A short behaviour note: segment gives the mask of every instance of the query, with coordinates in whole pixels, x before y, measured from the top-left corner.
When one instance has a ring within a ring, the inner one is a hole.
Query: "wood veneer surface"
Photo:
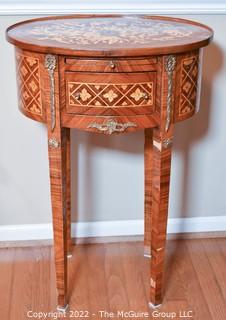
[[[11,43],[24,49],[40,52],[48,52],[60,54],[75,54],[81,56],[125,56],[147,55],[180,52],[196,49],[207,45],[212,37],[213,33],[210,28],[197,22],[193,22],[183,19],[164,17],[138,15],[134,16],[130,15],[72,15],[70,16],[62,16],[34,19],[24,22],[15,24],[7,29],[7,38]]]
[[[69,128],[76,128],[106,134],[124,133],[146,128],[145,159],[145,250],[150,243],[152,256],[150,278],[150,302],[155,305],[162,304],[162,292],[170,178],[171,157],[174,123],[188,118],[198,111],[198,105],[200,89],[202,47],[208,44],[213,34],[212,30],[206,26],[190,21],[165,17],[109,15],[74,15],[35,19],[22,22],[7,29],[7,40],[17,46],[16,50],[19,108],[25,115],[33,119],[47,123],[54,238],[56,277],[58,293],[58,307],[66,309],[71,296],[67,289],[67,256],[70,252],[70,175]],[[153,128],[153,136],[147,137],[147,132]],[[114,261],[109,266],[107,271],[114,269]],[[96,296],[92,294],[91,304],[95,302]],[[116,298],[116,302],[123,303],[123,299]]]

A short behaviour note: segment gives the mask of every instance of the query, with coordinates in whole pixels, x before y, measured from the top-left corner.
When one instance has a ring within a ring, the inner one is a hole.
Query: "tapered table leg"
[[[70,129],[67,129],[66,136],[67,141],[66,142],[66,189],[67,187],[66,194],[66,199],[67,217],[67,256],[70,257],[72,256],[72,246],[71,227],[71,161],[70,142]]]
[[[66,184],[67,143],[67,129],[60,129],[57,134],[57,138],[49,138],[48,142],[49,146],[49,160],[50,176],[51,190],[52,212],[54,239],[55,264],[56,272],[56,283],[58,294],[58,310],[65,310],[68,302],[67,299],[67,219],[66,196],[67,187]]]
[[[144,155],[144,173],[145,183],[144,190],[145,190],[144,211],[144,254],[147,258],[151,256],[151,216],[152,194],[152,142],[152,130],[154,129],[145,129],[145,134]]]
[[[170,180],[171,158],[172,138],[172,134],[165,136],[158,131],[158,129],[153,129],[153,158],[152,181],[152,212],[151,243],[151,251],[152,255],[151,262],[150,289],[150,303],[153,307],[162,303],[162,289],[164,265],[165,248],[166,240],[167,223],[168,211],[169,189]]]
[[[65,311],[68,305],[67,288],[67,208],[67,148],[69,129],[62,128],[61,123],[59,92],[59,86],[58,57],[51,54],[46,54],[44,61],[45,72],[43,75],[43,80],[45,84],[45,97],[48,134],[49,167],[50,174],[51,194],[54,241],[54,249],[56,278],[56,284],[58,295],[58,304],[57,309],[61,311]]]

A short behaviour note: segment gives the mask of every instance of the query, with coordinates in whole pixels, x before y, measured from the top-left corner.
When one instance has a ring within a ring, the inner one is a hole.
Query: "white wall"
[[[207,217],[226,216],[226,114],[226,70],[225,66],[226,56],[226,15],[202,14],[198,15],[183,15],[183,17],[199,21],[207,24],[215,30],[214,42],[204,50],[202,93],[200,113],[190,120],[177,125],[175,134],[170,199],[170,218]],[[49,188],[47,144],[45,126],[23,116],[17,109],[16,85],[13,47],[6,42],[4,33],[7,26],[21,20],[32,18],[32,16],[2,15],[0,21],[0,95],[1,99],[0,138],[0,224],[5,225],[50,223],[51,219]],[[73,192],[72,209],[73,221],[139,220],[143,218],[143,132],[109,137],[72,130],[72,188]]]

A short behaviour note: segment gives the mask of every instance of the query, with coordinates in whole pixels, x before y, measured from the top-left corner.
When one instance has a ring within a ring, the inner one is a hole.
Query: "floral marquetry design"
[[[86,101],[90,99],[91,96],[85,88],[83,88],[81,92],[80,96],[82,100],[82,101]]]
[[[188,57],[182,60],[181,69],[181,79],[180,94],[179,111],[179,115],[184,115],[191,112],[195,110],[196,104],[197,89],[198,77],[198,55]]]
[[[141,99],[145,97],[146,97],[147,93],[146,95],[142,90],[139,89],[141,88],[137,88],[130,96],[137,102]]]
[[[111,89],[106,93],[105,93],[103,97],[107,99],[110,103],[114,101],[114,99],[115,99],[119,96]]]
[[[69,105],[74,106],[82,106],[105,107],[133,107],[145,105],[153,105],[153,82],[138,83],[116,84],[90,83],[86,83],[68,82],[68,89]]]
[[[94,17],[90,17],[82,19],[78,16],[73,17],[42,20],[25,24],[17,27],[14,31],[14,34],[18,40],[28,39],[33,43],[40,45],[48,43],[48,45],[62,47],[67,47],[73,50],[84,49],[89,49],[98,45],[98,49],[103,48],[107,49],[112,48],[124,48],[165,46],[177,43],[181,44],[185,43],[194,38],[198,41],[209,36],[209,31],[201,26],[191,24],[181,21],[161,19],[162,18],[136,16]]]
[[[20,108],[26,110],[26,111],[36,115],[42,115],[42,106],[41,97],[40,82],[39,59],[34,57],[30,57],[22,54],[16,53],[17,68],[18,92],[19,104]]]

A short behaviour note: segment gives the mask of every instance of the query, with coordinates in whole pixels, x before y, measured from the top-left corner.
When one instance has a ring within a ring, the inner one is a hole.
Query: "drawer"
[[[122,115],[150,114],[153,113],[155,106],[156,84],[156,72],[140,73],[110,73],[106,74],[102,73],[86,73],[66,72],[65,76],[66,88],[66,112],[70,113],[86,115],[103,115],[109,116],[113,115],[117,116]]]
[[[121,116],[95,116],[73,115],[65,113],[62,113],[62,117],[61,119],[63,127],[71,128],[75,128],[79,129],[108,135],[115,134],[132,132],[140,130],[147,128],[153,128],[157,126],[159,122],[159,120],[156,114],[150,115]]]
[[[157,68],[157,63],[158,61],[156,57],[152,57],[136,59],[97,59],[86,59],[71,57],[65,57],[64,61],[66,70],[68,71],[87,72],[111,72],[109,73],[116,72],[136,72],[155,71]]]

